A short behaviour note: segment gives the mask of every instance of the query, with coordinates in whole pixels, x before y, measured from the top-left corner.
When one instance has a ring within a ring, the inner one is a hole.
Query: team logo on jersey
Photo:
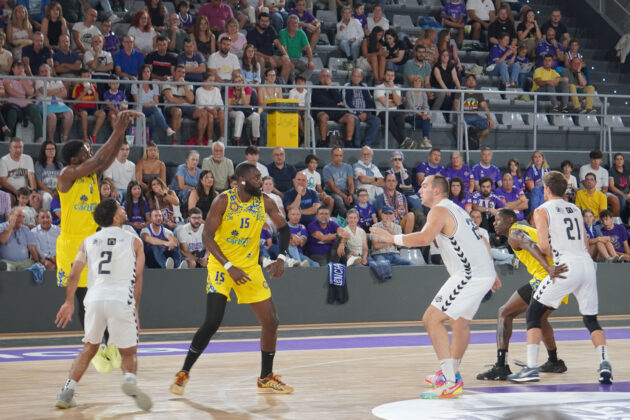
[[[234,230],[231,232],[232,236],[238,236],[239,234],[240,233],[236,230]]]
[[[116,238],[108,238],[107,241],[107,245],[110,246],[114,246],[116,243]]]
[[[88,204],[88,202],[89,198],[84,194],[82,195],[81,195],[79,199],[79,203],[78,203],[73,206],[74,210],[81,211],[85,211],[92,212],[94,207],[99,203],[92,203]]]
[[[232,202],[230,205],[230,210],[235,212],[239,210],[239,206],[236,202]]]

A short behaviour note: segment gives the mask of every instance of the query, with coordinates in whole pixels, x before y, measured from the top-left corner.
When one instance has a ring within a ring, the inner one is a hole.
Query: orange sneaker
[[[186,383],[187,383],[190,377],[188,373],[182,370],[178,372],[174,381],[171,385],[169,389],[170,392],[177,395],[183,395],[185,390]]]
[[[267,393],[288,394],[293,392],[294,388],[282,382],[279,375],[275,375],[271,373],[264,378],[258,378],[257,383],[257,391],[263,393]]]
[[[430,391],[421,393],[420,397],[423,399],[441,399],[452,398],[457,397],[463,394],[463,382],[459,382],[455,383],[446,382],[442,385],[434,388]]]

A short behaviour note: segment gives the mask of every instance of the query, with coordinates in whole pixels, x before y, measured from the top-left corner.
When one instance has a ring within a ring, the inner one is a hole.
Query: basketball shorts
[[[107,344],[113,344],[122,349],[133,347],[138,344],[138,329],[134,305],[129,305],[125,302],[112,300],[99,300],[85,303],[85,335],[83,340],[85,343],[100,344],[106,327],[110,336]]]
[[[472,320],[478,309],[483,298],[493,286],[496,277],[473,277],[469,280],[460,275],[455,275],[450,277],[439,290],[432,302],[433,307],[434,306],[453,319],[457,319],[461,317]]]
[[[271,294],[269,286],[263,275],[262,268],[258,265],[240,269],[246,272],[250,280],[245,283],[240,285],[236,284],[225,268],[217,263],[210,262],[207,268],[208,272],[206,293],[218,293],[226,296],[230,302],[230,291],[234,290],[239,304],[244,304],[260,302],[270,298]]]
[[[533,291],[537,289],[540,285],[542,281],[535,278],[529,280],[529,284],[527,284],[518,289],[517,292],[522,299],[529,305],[533,294]],[[568,304],[569,297],[567,294],[560,303]]]
[[[76,257],[81,243],[86,237],[71,237],[67,235],[60,235],[56,243],[57,265],[57,285],[61,287],[65,287],[70,273],[71,267]],[[85,267],[81,273],[78,285],[78,287],[87,287],[87,270]]]
[[[598,315],[598,296],[595,263],[590,259],[582,259],[574,258],[568,261],[560,261],[560,263],[566,263],[570,270],[562,274],[567,278],[556,278],[553,280],[548,276],[543,280],[538,288],[534,291],[533,298],[546,306],[556,309],[567,295],[573,293],[578,303],[580,313],[583,315]]]

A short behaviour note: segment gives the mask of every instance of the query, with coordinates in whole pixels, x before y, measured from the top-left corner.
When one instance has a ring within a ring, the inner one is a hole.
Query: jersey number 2
[[[98,267],[98,274],[111,274],[111,272],[103,267],[105,264],[109,264],[111,262],[112,256],[112,252],[110,251],[103,251],[102,253],[101,251],[101,256],[102,260],[99,262]]]
[[[564,218],[564,222],[567,227],[566,226],[567,238],[570,240],[575,240],[576,238],[574,235],[573,230],[577,231],[577,240],[581,240],[581,237],[580,226],[576,217],[572,219],[567,217],[568,218]]]

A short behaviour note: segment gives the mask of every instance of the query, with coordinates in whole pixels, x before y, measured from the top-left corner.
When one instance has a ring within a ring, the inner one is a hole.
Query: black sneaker
[[[507,380],[507,376],[512,373],[508,364],[503,366],[499,366],[496,364],[491,367],[491,369],[483,373],[477,375],[477,380],[503,380],[501,381]]]
[[[555,361],[552,361],[549,360],[538,368],[539,372],[554,373],[562,373],[568,370],[563,360],[559,359]]]

